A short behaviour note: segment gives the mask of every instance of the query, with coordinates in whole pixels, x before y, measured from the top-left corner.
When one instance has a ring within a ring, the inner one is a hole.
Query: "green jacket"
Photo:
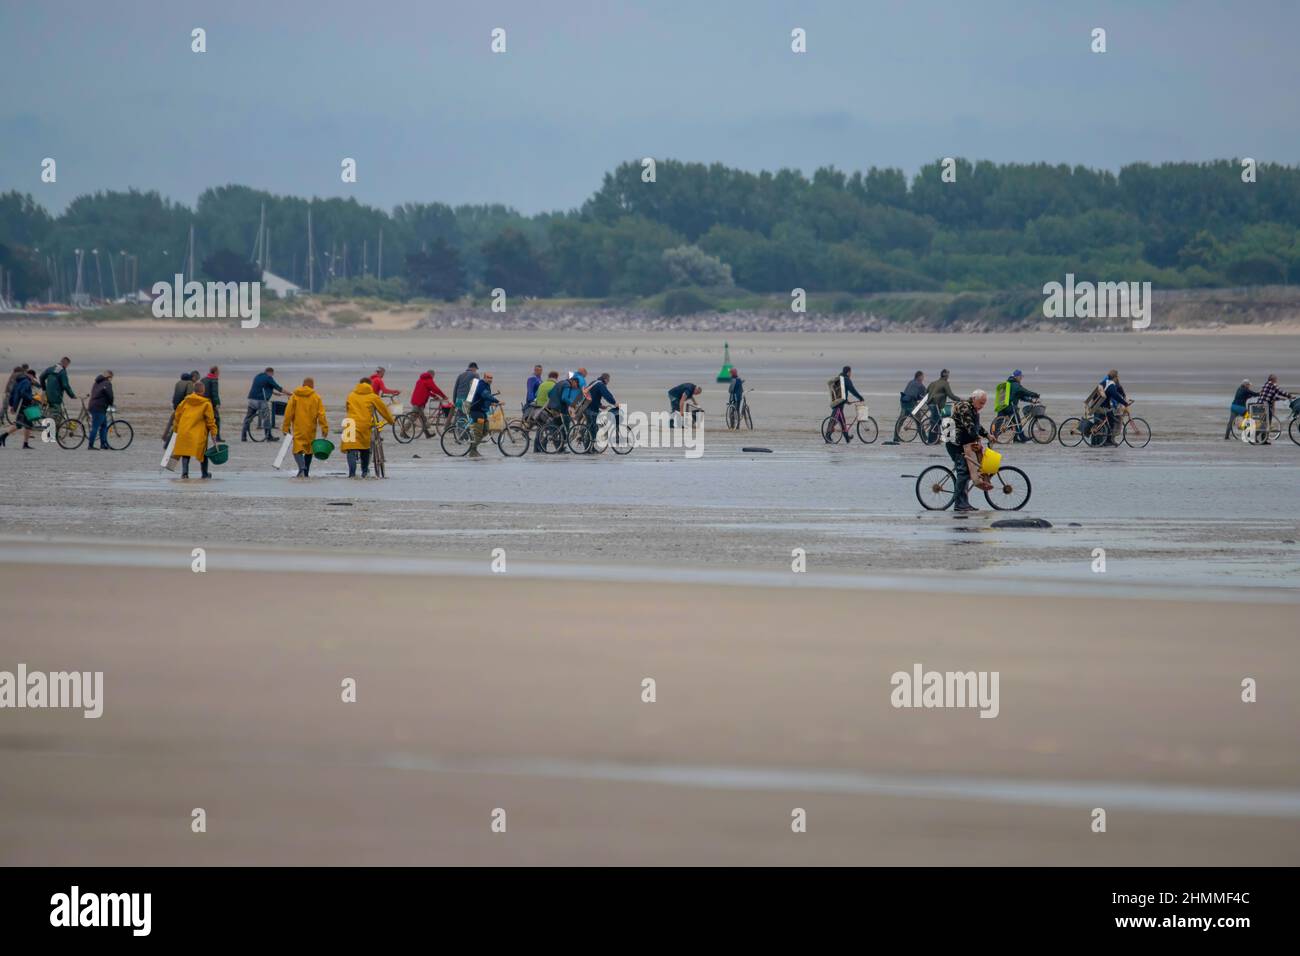
[[[940,406],[950,401],[955,403],[960,400],[946,378],[940,377],[931,383],[927,390],[928,399],[931,404]]]
[[[219,378],[214,378],[209,375],[201,380],[205,387],[206,396],[215,408],[221,406],[219,387]]]
[[[545,407],[550,393],[557,383],[556,380],[547,379],[539,385],[536,395],[532,404],[535,407]]]
[[[71,387],[66,368],[59,364],[55,364],[46,369],[41,376],[42,387],[45,391],[47,403],[54,405],[61,405],[65,396],[73,398],[77,397]]]

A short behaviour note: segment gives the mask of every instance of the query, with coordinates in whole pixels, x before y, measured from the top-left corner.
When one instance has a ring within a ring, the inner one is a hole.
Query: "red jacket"
[[[394,394],[393,390],[388,388],[379,374],[373,374],[370,379],[370,383],[375,393],[381,397],[387,394]]]
[[[432,396],[447,401],[447,396],[436,383],[431,373],[426,372],[421,374],[413,390],[411,402],[415,406],[424,406]]]

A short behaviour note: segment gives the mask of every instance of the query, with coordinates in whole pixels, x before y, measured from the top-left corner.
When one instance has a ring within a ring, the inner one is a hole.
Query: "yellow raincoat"
[[[317,436],[317,426],[322,437],[328,435],[329,431],[323,401],[311,386],[302,385],[293,391],[283,416],[283,429],[293,433],[293,454],[310,454],[312,450],[312,443]]]
[[[173,415],[172,428],[176,435],[176,443],[172,453],[174,457],[192,457],[200,460],[204,460],[208,436],[216,436],[217,432],[213,404],[204,396],[191,393],[180,402]]]
[[[376,413],[390,425],[394,423],[394,418],[381,398],[377,396],[369,383],[363,382],[357,385],[349,395],[346,402],[346,416],[351,419],[355,426],[354,440],[350,441],[344,440],[341,446],[343,451],[366,450],[371,447],[371,429],[373,418],[372,412]],[[349,433],[346,422],[343,426],[345,436]]]

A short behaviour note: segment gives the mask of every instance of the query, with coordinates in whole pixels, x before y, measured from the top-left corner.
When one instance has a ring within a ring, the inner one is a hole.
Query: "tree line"
[[[504,205],[405,204],[388,211],[349,200],[289,198],[235,184],[207,189],[192,208],[148,191],[110,191],[80,196],[54,217],[29,194],[0,193],[0,262],[17,299],[68,298],[75,286],[75,249],[84,249],[82,288],[92,296],[143,288],[188,269],[189,233],[194,227],[196,279],[245,277],[255,249],[269,270],[301,286],[342,294],[453,299],[504,287],[510,295],[630,299],[682,287],[739,288],[755,292],[989,291],[1037,288],[1068,273],[1096,281],[1147,281],[1164,288],[1284,284],[1300,276],[1300,168],[1265,163],[1247,172],[1242,161],[1126,165],[1117,173],[1078,166],[957,161],[929,163],[910,179],[898,169],[749,172],[724,166],[663,160],[650,171],[642,161],[624,163],[604,176],[601,186],[579,209],[528,216]]]

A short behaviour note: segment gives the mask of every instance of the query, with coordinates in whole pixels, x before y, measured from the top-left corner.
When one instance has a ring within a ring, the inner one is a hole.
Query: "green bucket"
[[[35,405],[29,405],[23,411],[24,417],[30,422],[34,423],[40,420],[42,416],[41,409]]]
[[[206,456],[207,460],[212,464],[220,465],[226,463],[229,457],[229,446],[224,443],[216,444],[207,449]]]
[[[327,460],[335,448],[335,444],[325,439],[317,438],[312,443],[312,453],[315,458],[319,460]]]

